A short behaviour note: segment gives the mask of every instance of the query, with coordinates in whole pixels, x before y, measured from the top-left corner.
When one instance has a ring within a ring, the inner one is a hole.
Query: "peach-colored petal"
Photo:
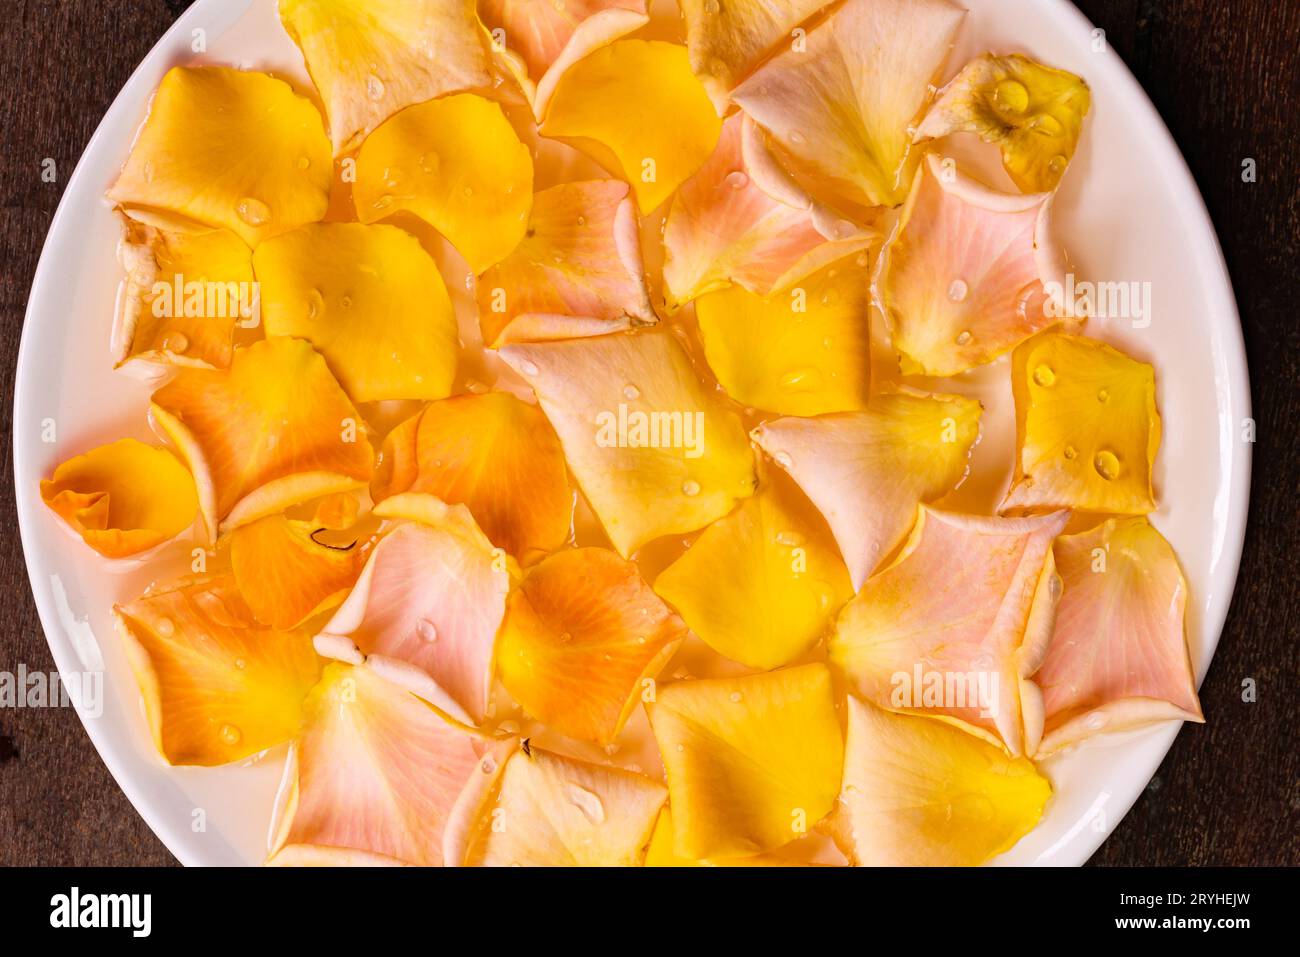
[[[807,205],[791,205],[773,198],[759,188],[742,146],[748,133],[744,116],[737,113],[724,122],[718,144],[704,165],[684,184],[673,199],[664,228],[664,291],[670,309],[733,282],[761,296],[785,289],[827,263],[867,249],[875,237],[871,232],[860,232],[850,226],[842,237],[828,239],[819,229]]]
[[[1055,630],[1042,664],[1031,678],[1042,692],[1043,735],[1039,754],[1050,753],[1094,733],[1123,730],[1170,718],[1203,721],[1188,651],[1185,629],[1187,586],[1172,548],[1145,518],[1115,518],[1081,534],[1059,538],[1053,550],[1064,589],[1057,611]]]
[[[563,866],[640,866],[666,793],[662,785],[645,776],[616,768],[593,765],[524,745],[509,755],[496,777],[481,775],[489,784],[481,789],[475,807],[460,819],[457,833],[449,827],[446,841],[448,865],[548,867]]]
[[[949,0],[848,0],[808,32],[804,44],[787,49],[770,59],[732,92],[732,99],[767,131],[794,171],[841,200],[862,206],[896,205],[904,199],[914,165],[911,125],[918,121],[966,11]]]
[[[298,864],[314,862],[355,863],[357,855],[371,863],[401,863],[424,866],[442,866],[443,831],[455,801],[482,759],[478,754],[489,742],[452,723],[411,692],[379,675],[370,665],[352,666],[331,662],[305,703],[305,723],[286,767],[271,863]]]
[[[1051,194],[1015,195],[995,192],[931,155],[919,171],[898,226],[882,253],[877,289],[896,349],[902,354],[904,371],[943,376],[953,375],[996,358],[1039,331],[1060,322],[1049,291],[1065,281],[1064,257],[1050,236]]]
[[[669,332],[654,331],[548,343],[510,345],[499,353],[533,387],[564,448],[571,470],[617,550],[627,558],[643,544],[664,535],[695,530],[725,515],[736,501],[754,492],[753,457],[739,417],[703,386],[684,351]]]
[[[729,92],[742,80],[770,53],[791,47],[793,40],[793,30],[827,4],[829,0],[722,0],[682,0],[681,10],[685,25],[692,68],[700,78],[721,114],[725,112]]]
[[[867,410],[809,418],[784,418],[764,423],[753,432],[756,443],[789,473],[827,519],[857,589],[903,540],[915,521],[917,504],[937,500],[962,482],[968,470],[970,452],[979,437],[980,403],[958,395],[928,395],[905,390],[874,395]]]
[[[646,288],[635,208],[627,184],[613,179],[562,184],[535,194],[528,233],[513,253],[481,276],[476,286],[483,339],[490,345],[498,345],[507,334],[511,341],[565,337],[546,334],[548,329],[574,330],[573,319],[588,320],[591,335],[657,322]]]
[[[497,632],[503,617],[511,579],[510,565],[478,529],[464,506],[447,506],[431,496],[412,494],[394,496],[375,508],[380,517],[408,518],[414,513],[405,509],[413,502],[425,501],[433,506],[418,520],[404,520],[385,533],[370,553],[355,588],[322,630],[323,634],[348,638],[364,655],[378,655],[406,663],[430,675],[474,723],[481,722],[487,710]]]
[[[869,580],[844,610],[828,643],[829,660],[844,675],[853,690],[881,708],[945,719],[1018,755],[1025,751],[1021,706],[1021,684],[1037,666],[1050,634],[1061,583],[1052,566],[1052,543],[1070,516],[1065,512],[1025,519],[986,518],[938,512],[922,506],[913,534],[896,562]]]

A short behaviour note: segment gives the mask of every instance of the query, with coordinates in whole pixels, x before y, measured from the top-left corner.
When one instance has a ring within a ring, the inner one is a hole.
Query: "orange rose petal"
[[[525,745],[513,751],[495,773],[475,776],[484,779],[477,789],[467,788],[455,827],[448,825],[444,856],[449,865],[546,867],[561,866],[639,866],[667,793],[663,786],[650,778],[614,767],[597,766]],[[474,802],[465,801],[472,793]]]
[[[327,368],[325,361],[303,340],[273,338],[236,350],[229,370],[185,369],[153,396],[151,412],[158,425],[175,442],[196,476],[201,509],[211,537],[216,535],[218,522],[238,508],[240,519],[248,520],[283,511],[286,506],[367,483],[372,475],[373,452],[359,414]]]
[[[405,108],[456,91],[487,86],[491,81],[490,60],[472,0],[281,0],[278,12],[286,31],[301,50],[314,83],[320,91],[329,119],[335,152],[341,154],[356,148],[379,124]]]
[[[312,342],[355,402],[442,398],[450,393],[457,363],[458,329],[452,304],[436,264],[414,236],[393,226],[334,223],[309,225],[263,242],[252,257],[262,291],[262,311],[268,336],[297,336]]]
[[[88,545],[107,558],[120,558],[146,551],[178,535],[192,525],[199,506],[193,477],[171,452],[130,439],[122,439],[62,462],[49,479],[41,481],[41,499],[79,534]]]
[[[282,515],[272,515],[242,526],[233,532],[230,540],[232,569],[236,583],[257,619],[279,629],[292,628],[316,613],[341,601],[356,580],[360,570],[355,548],[340,548],[319,543],[312,534],[322,528],[312,523],[292,520]]]
[[[408,664],[431,677],[456,705],[442,705],[451,716],[467,723],[480,723],[486,713],[491,685],[496,636],[503,617],[513,567],[477,527],[463,505],[449,506],[430,495],[410,494],[396,495],[377,506],[375,514],[398,522],[375,545],[352,592],[322,630],[322,635],[348,639],[363,655],[377,655]]]
[[[639,698],[643,680],[654,677],[686,635],[686,627],[642,579],[636,566],[603,548],[582,548],[559,552],[533,568],[511,595],[498,646],[498,669],[503,685],[526,711],[555,730],[572,737],[606,743],[614,742]]]
[[[231,578],[227,577],[181,585],[114,608],[115,619],[144,696],[145,710],[158,751],[172,765],[218,765],[240,760],[292,738],[298,732],[304,698],[320,672],[320,664],[307,634],[291,631],[273,631],[257,624]]]
[[[548,335],[548,328],[571,332],[579,328],[572,320],[587,320],[584,334],[598,334],[657,322],[646,287],[639,243],[637,217],[627,184],[612,179],[562,184],[536,193],[527,235],[512,254],[483,274],[476,285],[483,340],[494,347],[508,334],[511,341],[565,337]]]
[[[330,146],[315,106],[285,83],[264,73],[220,67],[175,67],[165,75],[153,99],[149,115],[118,180],[108,192],[109,199],[124,206],[160,210],[235,232],[251,247],[267,237],[322,218],[327,211],[332,174]]]
[[[827,644],[829,662],[839,669],[854,691],[881,708],[945,720],[1006,749],[1014,757],[1026,752],[1021,700],[1026,680],[1037,666],[1050,635],[1061,584],[1052,560],[1052,543],[1070,518],[1067,511],[1018,520],[941,513],[923,506],[912,536],[894,563],[870,579],[843,611]]]
[[[560,443],[542,411],[505,393],[458,396],[430,404],[423,411],[395,428],[383,442],[380,465],[371,486],[371,496],[377,503],[402,492],[429,493],[450,504],[464,504],[490,540],[527,565],[562,546],[569,537],[575,503]]]
[[[114,324],[113,345],[119,367],[135,361],[157,364],[223,368],[230,364],[235,324],[254,320],[257,303],[250,248],[232,230],[180,224],[156,225],[133,216],[122,215],[123,237],[118,251],[127,274]]]
[[[377,673],[370,665],[352,666],[331,662],[306,700],[304,724],[285,770],[282,804],[277,810],[270,864],[344,863],[401,864],[441,867],[445,826],[460,793],[482,760],[491,742],[450,721],[404,687]]]

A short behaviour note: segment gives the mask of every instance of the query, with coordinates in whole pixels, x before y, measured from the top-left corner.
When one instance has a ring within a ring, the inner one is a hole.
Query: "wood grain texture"
[[[1108,865],[1299,864],[1300,854],[1300,751],[1296,747],[1296,687],[1300,666],[1300,522],[1296,521],[1300,478],[1294,423],[1300,412],[1297,302],[1300,297],[1300,206],[1297,189],[1300,149],[1300,3],[1283,0],[1078,0],[1078,5],[1106,34],[1149,93],[1184,151],[1216,224],[1235,283],[1247,341],[1258,432],[1250,525],[1242,571],[1225,633],[1201,694],[1208,724],[1184,728],[1148,790],[1093,860]],[[0,200],[0,329],[0,404],[11,409],[15,360],[30,281],[64,182],[117,90],[189,0],[0,0]],[[71,710],[0,710],[0,865],[160,865],[174,862],[115,785]],[[28,588],[14,512],[11,459],[6,453],[0,478],[0,595],[0,671],[53,668]],[[43,184],[39,169],[46,156],[58,163],[59,182]],[[1247,157],[1257,160],[1258,182],[1243,184],[1240,167]],[[1256,703],[1242,702],[1241,683],[1249,677],[1259,686]],[[11,448],[11,417],[4,415],[2,441]]]

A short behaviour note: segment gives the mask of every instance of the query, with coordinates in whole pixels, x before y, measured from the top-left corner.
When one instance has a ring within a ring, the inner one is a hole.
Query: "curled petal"
[[[566,183],[536,193],[527,235],[511,255],[484,273],[476,286],[483,340],[494,347],[506,337],[513,341],[570,337],[577,328],[587,329],[580,334],[597,335],[657,322],[647,291],[640,251],[637,217],[627,184],[612,180]],[[574,320],[590,320],[581,327],[575,326]]]
[[[329,143],[316,108],[284,82],[262,73],[219,67],[175,67],[166,74],[155,95],[150,112],[118,180],[107,195],[122,206],[160,210],[235,232],[250,246],[271,235],[323,218],[327,210],[332,173]]]
[[[681,612],[693,631],[720,654],[753,668],[765,670],[786,665],[814,645],[829,629],[839,608],[854,594],[844,563],[824,526],[807,521],[798,512],[786,490],[770,484],[725,517],[709,527],[684,555],[662,572],[655,581],[655,590]]]
[[[293,628],[323,609],[339,603],[356,580],[360,568],[356,547],[335,547],[318,542],[313,533],[324,529],[314,523],[291,520],[282,515],[271,515],[240,527],[230,537],[232,571],[237,585],[257,619],[279,629]]]
[[[1019,188],[1026,192],[1048,192],[1056,188],[1077,147],[1083,122],[1092,98],[1085,80],[1068,72],[1048,67],[1021,55],[999,56],[989,53],[971,60],[941,92],[917,132],[916,140],[942,137],[955,132],[973,133],[1000,148],[1005,169]]]
[[[40,482],[42,500],[84,539],[91,548],[108,558],[121,558],[144,552],[177,536],[192,525],[199,507],[193,477],[168,450],[149,446],[133,439],[122,439],[70,459],[57,466],[51,478]]]
[[[949,0],[848,0],[807,34],[805,46],[788,49],[769,60],[733,91],[732,99],[771,135],[792,170],[843,201],[862,206],[891,206],[903,201],[914,164],[910,129],[927,103],[929,86],[940,72],[966,11]]]
[[[653,678],[675,651],[687,632],[684,624],[643,581],[636,566],[603,548],[580,548],[559,552],[532,569],[511,595],[498,649],[498,668],[503,685],[527,712],[562,734],[603,743],[614,742],[639,698],[644,680]]]
[[[751,128],[742,114],[735,114],[724,122],[717,146],[703,166],[682,186],[672,202],[664,228],[664,290],[670,309],[733,283],[762,296],[785,289],[830,262],[867,249],[875,237],[871,232],[859,232],[850,226],[843,236],[826,237],[819,229],[806,199],[796,198],[793,204],[773,198],[758,185],[757,175],[743,146]]]
[[[305,338],[318,349],[354,402],[442,398],[450,393],[456,366],[458,331],[452,304],[435,263],[413,236],[393,226],[334,223],[307,226],[263,242],[252,257],[261,287],[262,309],[267,335]]]
[[[463,506],[449,506],[429,495],[407,494],[392,497],[375,508],[378,516],[402,521],[385,534],[371,552],[352,592],[322,630],[323,635],[348,638],[364,655],[378,655],[407,664],[430,676],[455,704],[435,701],[456,719],[479,724],[486,713],[491,685],[495,643],[511,581],[511,566],[486,538]]]
[[[568,0],[560,4],[552,0],[481,0],[478,11],[493,38],[494,48],[508,51],[507,62],[527,95],[532,99],[534,112],[539,119],[545,116],[551,94],[566,69],[600,47],[638,29],[649,21],[645,0]]]
[[[877,288],[895,347],[903,356],[903,371],[950,376],[997,358],[1040,330],[1061,322],[1049,291],[1065,281],[1064,259],[1050,237],[1051,195],[1010,195],[989,190],[932,155],[919,171],[896,231],[882,253]]]
[[[687,858],[744,857],[777,848],[799,837],[831,810],[840,784],[843,754],[842,739],[833,703],[830,673],[823,664],[815,664],[745,677],[678,682],[660,690],[649,714],[666,770],[676,828],[674,853]]]
[[[1125,730],[1168,718],[1203,721],[1188,652],[1185,630],[1187,587],[1172,548],[1145,518],[1115,518],[1081,534],[1059,538],[1053,551],[1064,588],[1057,612],[1054,634],[1033,680],[1040,690],[1042,707],[1038,725],[1043,735],[1037,754],[1045,755],[1100,731]],[[1026,721],[1033,738],[1035,716],[1026,707]]]
[[[726,110],[729,92],[755,68],[768,54],[781,45],[788,45],[794,29],[825,5],[828,0],[731,0],[721,3],[716,0],[683,0],[681,8],[686,30],[691,66],[704,85],[721,115]]]
[[[371,476],[374,454],[357,411],[311,345],[298,339],[273,338],[236,350],[229,370],[184,369],[172,381],[153,395],[151,413],[158,426],[174,441],[195,475],[201,510],[211,537],[215,538],[218,520],[230,517],[230,526],[280,512],[292,504],[366,484]]]
[[[1068,508],[1097,513],[1145,514],[1157,507],[1151,476],[1163,429],[1156,403],[1154,368],[1093,339],[1052,333],[1029,340],[1013,354],[1012,381],[1016,407],[1018,448],[1015,473],[1001,510]]]
[[[861,409],[867,405],[871,377],[868,278],[849,261],[820,270],[787,290],[765,298],[736,286],[697,299],[696,314],[707,360],[723,387],[739,403],[779,413],[806,416]]]
[[[240,760],[288,740],[296,734],[302,717],[302,702],[321,670],[308,635],[294,631],[275,631],[259,625],[229,577],[183,584],[114,608],[114,616],[144,698],[144,709],[159,753],[172,765],[218,765]]]
[[[358,863],[441,866],[444,830],[457,798],[482,761],[491,742],[450,721],[403,686],[380,675],[370,664],[354,666],[331,662],[305,702],[303,727],[286,766],[281,805],[276,812],[271,864]]]
[[[475,12],[475,0],[281,0],[279,14],[286,31],[301,50],[313,80],[324,102],[336,154],[347,153],[361,144],[368,134],[391,116],[408,107],[456,91],[487,86],[491,81],[489,54]]]
[[[477,275],[507,256],[524,237],[532,202],[533,166],[528,148],[521,142],[499,105],[473,94],[458,94],[405,109],[369,136],[358,154],[354,196],[359,220],[369,224],[405,210],[437,229],[458,251]]]
[[[664,787],[650,778],[617,768],[593,765],[531,747],[513,750],[496,776],[484,774],[474,801],[470,802],[471,788],[463,796],[455,828],[448,826],[445,855],[448,865],[549,867],[560,866],[640,866],[666,793]]]
[[[127,273],[114,324],[113,345],[118,367],[136,361],[166,366],[174,364],[222,369],[230,364],[235,324],[252,319],[257,304],[250,248],[231,230],[176,223],[161,226],[123,214],[123,238],[118,252]]]
[[[976,866],[1011,848],[1038,823],[1052,791],[1050,783],[1024,757],[1010,758],[996,747],[939,722],[888,713],[850,696],[843,788],[830,829],[839,847],[855,866]]]
[[[601,48],[573,66],[559,80],[541,129],[544,135],[576,147],[631,184],[643,215],[657,208],[708,158],[718,139],[721,124],[702,86],[691,72],[685,47],[665,42],[623,39]]]
[[[997,519],[942,513],[922,506],[913,534],[894,564],[870,579],[841,614],[828,644],[828,659],[843,674],[854,691],[879,707],[947,720],[1017,756],[1026,750],[1021,711],[1022,684],[1037,666],[1051,631],[1053,613],[1062,588],[1052,562],[1052,543],[1070,516],[1065,512],[1025,519]]]
[[[702,386],[684,351],[669,333],[656,331],[547,343],[512,345],[499,351],[504,360],[530,383],[561,440],[570,468],[617,550],[626,558],[647,542],[664,535],[695,530],[726,514],[736,501],[751,494],[755,486],[753,457],[739,417]]]
[[[465,505],[489,539],[526,565],[559,548],[569,539],[575,502],[559,440],[541,410],[503,392],[453,397],[431,405],[393,430],[383,443],[381,462],[370,490],[375,502],[400,493],[429,493],[447,503]]]
[[[857,588],[897,548],[914,524],[918,504],[938,500],[962,482],[969,468],[970,451],[978,440],[981,406],[977,401],[956,395],[930,395],[900,390],[874,396],[866,410],[807,419],[784,418],[764,423],[754,431],[754,441],[794,479],[827,520]]]

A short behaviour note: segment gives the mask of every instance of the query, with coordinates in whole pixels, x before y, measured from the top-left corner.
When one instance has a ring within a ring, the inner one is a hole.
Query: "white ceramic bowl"
[[[107,614],[113,602],[135,597],[149,582],[145,565],[106,567],[41,506],[37,483],[62,459],[121,434],[145,438],[148,387],[112,371],[107,348],[120,269],[114,256],[120,228],[102,196],[124,161],[153,91],[167,69],[179,63],[218,62],[268,69],[307,86],[301,58],[277,25],[272,0],[198,0],[156,46],[118,96],[83,155],[55,216],[33,284],[19,356],[14,411],[14,450],[19,520],[33,591],[53,655],[60,672],[105,672],[102,715],[78,709],[93,743],[127,796],[164,843],[184,864],[254,864],[264,857],[268,822],[283,760],[283,748],[239,766],[216,769],[166,768],[153,752],[137,689]],[[1236,578],[1247,513],[1251,448],[1240,433],[1250,413],[1247,371],[1239,322],[1228,274],[1202,199],[1162,120],[1122,62],[1067,0],[964,0],[971,13],[948,72],[983,50],[1021,51],[1086,77],[1095,97],[1083,141],[1058,198],[1058,228],[1081,279],[1151,282],[1154,307],[1150,327],[1094,321],[1088,331],[1156,364],[1165,435],[1156,472],[1162,505],[1152,518],[1180,555],[1190,587],[1189,638],[1198,679],[1204,676],[1220,634]],[[1044,764],[1056,791],[1043,823],[997,863],[1081,865],[1107,836],[1147,784],[1180,729],[1175,723],[1140,732],[1099,737]],[[1004,361],[960,383],[957,390],[979,393],[990,407],[974,466],[991,489],[1009,475],[1012,450],[1011,405]],[[196,58],[191,49],[196,30],[204,31],[208,53]],[[56,442],[42,441],[48,423],[55,424]],[[992,507],[972,491],[969,506]]]

